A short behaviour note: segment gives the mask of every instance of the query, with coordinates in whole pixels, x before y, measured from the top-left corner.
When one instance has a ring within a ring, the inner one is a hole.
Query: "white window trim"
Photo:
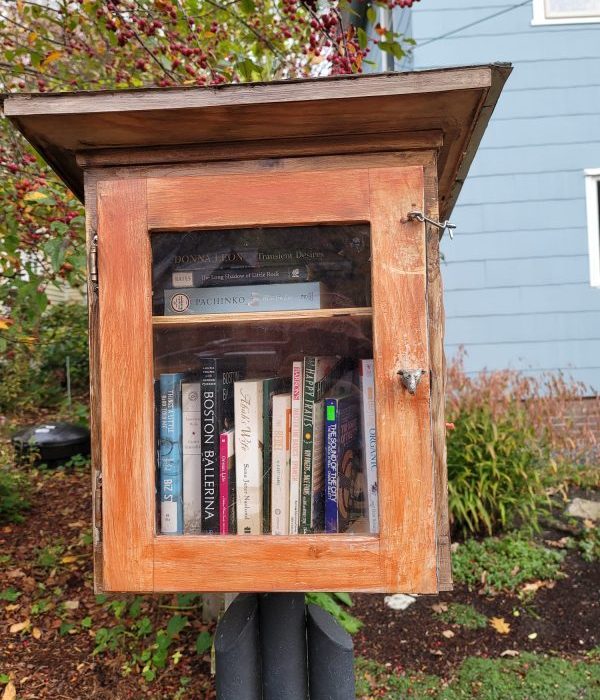
[[[587,221],[590,274],[590,282],[591,286],[600,288],[600,195],[598,189],[598,184],[600,181],[600,168],[598,169],[588,169],[584,170],[585,178]]]
[[[545,0],[533,0],[533,18],[531,22],[532,26],[541,25],[554,25],[571,24],[594,23],[600,23],[600,15],[589,17],[580,16],[556,18],[547,18],[545,8]]]

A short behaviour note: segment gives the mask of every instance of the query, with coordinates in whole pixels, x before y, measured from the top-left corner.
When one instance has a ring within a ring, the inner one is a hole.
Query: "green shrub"
[[[351,598],[347,593],[339,593],[318,592],[314,593],[307,593],[305,597],[307,603],[312,603],[322,608],[331,614],[349,634],[354,634],[361,628],[363,624],[360,620],[349,613],[345,608],[353,605]]]
[[[29,485],[27,480],[24,475],[13,467],[6,465],[0,465],[0,524],[21,522],[24,518],[22,513],[29,508],[28,494],[29,490]]]
[[[487,538],[482,541],[470,540],[459,546],[452,556],[452,569],[455,582],[467,584],[471,588],[482,586],[484,592],[515,591],[523,584],[530,581],[545,580],[554,580],[560,577],[560,566],[566,555],[565,551],[551,550],[534,543],[521,533],[515,532],[500,538]]]
[[[447,438],[449,501],[454,526],[465,534],[490,534],[513,527],[519,520],[537,526],[538,514],[546,502],[542,474],[544,465],[550,458],[548,447],[538,438],[526,412],[515,407],[495,417],[489,407],[481,406],[459,414]]]
[[[6,349],[0,362],[0,413],[12,415],[20,412],[37,410],[41,408],[56,408],[65,402],[67,393],[67,380],[66,361],[69,357],[71,389],[72,396],[82,398],[87,395],[89,383],[87,309],[82,304],[67,303],[51,306],[34,328],[4,331],[0,341]]]
[[[455,624],[465,628],[473,630],[486,628],[488,624],[488,618],[484,615],[480,613],[471,605],[456,603],[450,603],[445,610],[438,613],[440,619],[449,624]]]

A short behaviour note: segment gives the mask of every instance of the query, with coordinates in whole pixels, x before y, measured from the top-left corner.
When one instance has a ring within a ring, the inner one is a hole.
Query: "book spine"
[[[313,532],[322,532],[324,528],[325,490],[324,440],[325,426],[325,418],[324,401],[315,402],[313,410],[313,432],[312,455],[312,492],[311,496],[312,500],[310,530]]]
[[[183,463],[183,530],[185,534],[200,534],[202,529],[202,501],[201,456],[202,452],[201,439],[201,395],[199,382],[182,382],[182,441]]]
[[[172,271],[172,288],[209,287],[220,287],[228,285],[239,285],[302,282],[306,282],[313,278],[312,274],[307,266],[285,266],[281,267],[255,268],[230,268],[222,269],[206,268],[190,270]]]
[[[165,290],[165,307],[164,312],[166,316],[223,313],[250,313],[260,311],[294,310],[317,309],[321,308],[321,282],[299,282],[297,283],[222,287],[169,289]]]
[[[263,456],[262,451],[263,435],[262,407],[263,403],[263,380],[234,382],[235,427],[237,534],[262,534],[263,470]]]
[[[160,418],[160,433],[159,468],[160,492],[161,534],[183,534],[182,465],[182,453],[181,449],[182,427],[181,402],[181,385],[184,375],[180,373],[160,375],[160,399],[161,403]]]
[[[206,534],[214,534],[219,532],[218,448],[219,431],[218,426],[218,417],[221,403],[218,398],[217,383],[217,361],[213,359],[208,359],[202,362],[201,379],[201,443],[202,477],[202,532]]]
[[[325,399],[325,461],[326,483],[325,520],[325,533],[338,533],[338,473],[339,469],[338,438],[337,403],[336,399]]]
[[[302,440],[302,407],[303,385],[303,361],[294,361],[292,368],[292,389],[291,412],[291,432],[290,477],[289,534],[298,534],[300,519],[300,492]]]
[[[378,483],[377,464],[375,406],[374,363],[372,359],[360,360],[359,368],[361,399],[361,439],[363,463],[366,479],[367,501],[369,525],[370,532],[374,534],[379,531],[378,496]]]
[[[230,519],[229,514],[231,506],[229,501],[230,489],[229,479],[230,475],[229,469],[231,460],[233,456],[230,449],[232,431],[228,430],[220,434],[219,439],[219,530],[222,535],[226,535],[230,534],[229,523]]]
[[[308,356],[304,361],[304,372],[302,418],[302,448],[301,457],[302,461],[301,484],[301,515],[299,531],[304,534],[311,532],[312,514],[312,468],[313,446],[313,419],[315,377],[317,358]]]
[[[272,468],[271,473],[272,477],[271,486],[272,493],[271,502],[271,531],[273,535],[289,535],[289,504],[291,416],[291,394],[281,394],[273,397],[272,438]]]

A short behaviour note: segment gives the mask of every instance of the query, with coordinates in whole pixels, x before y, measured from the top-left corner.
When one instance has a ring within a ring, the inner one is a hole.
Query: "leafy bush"
[[[0,363],[0,412],[10,414],[47,408],[57,408],[66,400],[67,384],[66,358],[69,357],[71,392],[74,397],[86,397],[88,390],[89,373],[88,364],[88,348],[87,309],[82,304],[68,303],[50,307],[36,326],[14,333],[4,333],[0,340],[8,349]]]
[[[29,508],[29,503],[27,496],[29,489],[28,483],[24,475],[18,471],[6,465],[0,465],[0,523],[15,523],[23,521],[23,512]]]
[[[483,585],[484,592],[515,591],[526,582],[540,580],[554,580],[560,577],[560,566],[566,555],[565,551],[550,550],[532,542],[521,533],[515,532],[501,538],[487,538],[480,542],[471,539],[460,545],[452,557],[452,567],[454,580],[458,583],[465,583],[471,588]]]
[[[449,505],[455,527],[466,533],[493,533],[514,525],[517,519],[536,526],[539,511],[545,500],[542,470],[549,457],[549,448],[538,439],[525,411],[515,407],[496,417],[489,407],[481,406],[459,413],[454,422],[454,429],[449,432],[447,442]]]
[[[319,592],[315,593],[307,593],[305,597],[307,603],[311,603],[319,606],[331,614],[348,633],[354,634],[361,628],[363,623],[358,619],[350,614],[345,608],[353,605],[351,598],[347,593],[334,593]]]

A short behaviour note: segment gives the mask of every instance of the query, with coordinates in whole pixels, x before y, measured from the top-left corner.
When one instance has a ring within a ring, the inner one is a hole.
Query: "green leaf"
[[[349,594],[344,592],[336,592],[332,594],[341,602],[345,605],[349,607],[353,607],[353,602]]]
[[[357,28],[357,35],[359,46],[361,49],[365,49],[367,47],[368,43],[368,37],[366,33],[362,27]]]
[[[213,639],[211,634],[206,631],[202,631],[197,637],[195,646],[197,654],[202,655],[208,651],[211,648]]]
[[[170,619],[167,625],[166,631],[167,635],[171,638],[179,634],[188,623],[188,618],[184,616],[174,615]]]
[[[90,616],[86,616],[88,617],[83,618],[80,622],[81,627],[85,629],[89,629],[92,627],[92,623],[93,623],[92,619]]]
[[[21,592],[11,587],[1,592],[0,593],[0,600],[9,602],[11,603],[16,601],[22,594]]]
[[[369,7],[368,7],[366,15],[368,20],[371,24],[375,24],[376,20],[376,13],[375,9],[371,6]]]
[[[255,5],[253,0],[240,0],[240,8],[245,14],[249,14],[253,13],[256,9]]]
[[[75,624],[64,622],[62,622],[59,629],[59,634],[60,636],[64,636],[70,632],[75,626]]]

